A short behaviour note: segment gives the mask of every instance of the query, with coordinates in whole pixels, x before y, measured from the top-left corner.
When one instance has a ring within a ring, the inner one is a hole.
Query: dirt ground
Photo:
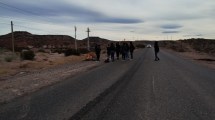
[[[64,57],[63,54],[54,53],[48,54],[50,53],[37,53],[34,61],[20,61],[17,57],[11,62],[6,62],[4,59],[6,55],[0,54],[0,104],[3,104],[15,98],[31,93],[47,86],[49,86],[66,79],[66,78],[74,76],[88,70],[104,64],[104,60],[106,57],[104,53],[101,57],[101,62],[89,61],[83,61],[86,57],[86,55]],[[194,51],[186,52],[176,52],[172,50],[164,49],[175,54],[177,54],[185,58],[195,62],[209,67],[215,69],[215,61],[206,61],[209,60],[215,60],[214,56],[203,53],[199,53]]]
[[[40,89],[44,87],[49,86],[66,79],[66,78],[74,76],[90,69],[94,68],[103,64],[103,60],[105,59],[105,55],[102,55],[101,62],[89,61],[84,61],[86,57],[86,55],[76,56],[70,56],[66,57],[65,58],[63,54],[54,53],[48,54],[50,53],[36,53],[35,60],[33,61],[20,61],[19,58],[15,57],[13,61],[9,62],[4,61],[5,55],[1,54],[0,61],[0,104],[6,103],[11,100],[18,97],[31,93]]]
[[[192,61],[202,65],[206,66],[210,68],[215,69],[215,56],[214,54],[210,54],[198,52],[193,50],[189,50],[189,52],[178,52],[168,49],[162,48],[165,50],[171,52],[175,54],[177,54],[184,58]]]
[[[10,62],[7,62],[3,59],[5,58],[9,55],[13,54],[11,53],[6,53],[0,56],[0,77],[0,78],[8,76],[12,76],[21,72],[26,72],[38,70],[50,68],[59,65],[67,63],[73,63],[84,60],[85,56],[86,55],[78,56],[72,56],[64,57],[64,55],[62,54],[54,53],[48,54],[50,53],[36,53],[35,60],[33,61],[29,61],[27,60],[21,61],[18,55],[16,55],[11,59],[14,59]]]

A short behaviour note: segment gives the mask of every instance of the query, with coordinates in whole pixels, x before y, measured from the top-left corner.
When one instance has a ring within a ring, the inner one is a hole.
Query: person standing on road
[[[97,61],[100,61],[100,56],[101,50],[100,45],[96,44],[95,45],[95,52],[97,57]]]
[[[125,43],[125,59],[128,60],[129,60],[129,48],[130,50],[128,43]]]
[[[112,62],[114,62],[115,58],[115,56],[114,58],[116,48],[115,47],[114,43],[111,43],[110,47],[111,57]]]
[[[133,59],[133,52],[135,48],[132,42],[130,42],[130,46],[129,47],[131,59]]]
[[[105,61],[109,62],[110,56],[111,55],[110,44],[108,44],[106,49],[107,51],[107,60]]]
[[[159,46],[157,41],[155,41],[154,45],[155,57],[155,61],[156,61],[160,60],[157,54],[158,54],[159,50]]]
[[[125,43],[122,43],[121,48],[122,60],[125,60],[126,47]]]
[[[119,43],[118,41],[116,44],[116,54],[117,60],[119,60],[119,56],[121,48],[120,44]]]

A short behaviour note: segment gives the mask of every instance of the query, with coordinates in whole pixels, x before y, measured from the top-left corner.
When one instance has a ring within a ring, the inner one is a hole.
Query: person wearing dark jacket
[[[117,60],[119,60],[119,56],[121,48],[120,44],[119,43],[118,41],[116,44],[116,54]]]
[[[106,50],[107,48],[107,60],[105,61],[109,62],[110,56],[111,55],[110,44],[108,44]]]
[[[111,43],[110,48],[111,58],[112,62],[115,60],[114,55],[115,55],[115,51],[116,49],[114,43]]]
[[[129,47],[131,59],[133,59],[133,52],[135,48],[132,42],[130,42],[130,46]]]
[[[155,57],[155,61],[156,61],[160,60],[157,54],[158,54],[159,50],[159,46],[157,41],[155,41],[154,45]]]
[[[96,44],[95,47],[95,52],[97,57],[97,61],[100,61],[100,56],[101,50],[100,45]]]
[[[126,47],[125,43],[124,42],[121,46],[121,48],[122,60],[125,60]]]
[[[129,48],[130,50],[128,43],[125,43],[125,60],[129,60]]]

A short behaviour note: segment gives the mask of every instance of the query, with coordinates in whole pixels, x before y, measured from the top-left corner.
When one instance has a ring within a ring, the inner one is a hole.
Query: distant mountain
[[[97,37],[89,37],[91,49],[93,49],[91,48],[95,46],[95,44],[97,44],[101,45],[102,48],[106,48],[107,44],[114,41],[110,40],[108,40],[103,38]],[[82,47],[86,46],[87,44],[88,38],[86,38],[80,41],[79,42],[79,46]]]
[[[41,47],[45,45],[59,46],[60,45],[72,46],[74,43],[75,39],[72,37],[64,35],[35,35],[28,32],[22,31],[16,31],[18,32],[14,32],[14,38],[15,48],[25,48],[29,46],[37,47]],[[12,45],[11,38],[11,33],[8,34],[0,36],[0,47],[2,47],[10,49]]]
[[[45,46],[54,46],[55,48],[58,47],[66,46],[72,48],[74,48],[75,40],[73,37],[65,35],[38,35],[32,34],[28,32],[24,31],[16,31],[18,32],[14,32],[14,36],[15,40],[14,39],[15,44],[15,48],[26,48],[29,46],[36,47],[34,48],[39,48]],[[0,36],[0,47],[11,49],[12,47],[11,33],[8,34]],[[111,41],[109,40],[98,37],[90,37],[90,44],[91,48],[96,43],[100,44],[103,46],[109,43]],[[87,48],[87,38],[86,38],[82,40],[77,40],[78,47],[85,48]]]
[[[100,44],[104,43],[108,43],[112,41],[111,40],[103,39],[105,38],[95,37],[89,37],[90,41],[90,42]],[[83,42],[87,41],[88,39],[89,38],[85,38],[84,40],[83,38]]]

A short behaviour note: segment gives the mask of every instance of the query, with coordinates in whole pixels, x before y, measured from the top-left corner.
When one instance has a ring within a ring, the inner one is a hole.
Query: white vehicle
[[[149,44],[145,47],[149,48],[153,47]]]

